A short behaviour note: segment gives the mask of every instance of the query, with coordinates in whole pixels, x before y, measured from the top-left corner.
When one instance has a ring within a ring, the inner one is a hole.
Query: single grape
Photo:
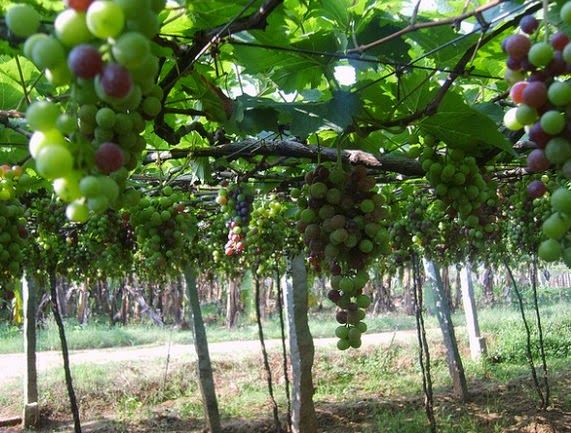
[[[522,31],[527,34],[531,34],[535,32],[539,26],[539,23],[537,19],[532,15],[526,15],[521,19],[519,24]]]
[[[550,86],[548,90],[548,98],[551,103],[556,106],[565,106],[571,102],[571,86],[568,82],[554,81]]]
[[[104,91],[108,96],[116,98],[123,98],[127,96],[131,90],[133,86],[132,78],[128,70],[118,64],[110,63],[105,66],[100,77],[100,83]]]
[[[554,49],[561,51],[562,51],[569,42],[570,40],[566,33],[562,31],[558,31],[552,35],[550,40],[552,45]]]
[[[60,131],[56,129],[53,129],[48,131],[43,132],[39,131],[34,132],[31,137],[29,143],[29,150],[30,154],[33,158],[37,158],[37,156],[40,150],[47,145],[56,145],[65,146],[66,142],[64,137]]]
[[[32,57],[32,52],[33,48],[38,41],[40,40],[49,37],[45,34],[41,33],[36,33],[27,38],[24,44],[23,51],[25,57],[29,59],[33,58]]]
[[[543,150],[541,149],[536,149],[531,151],[527,159],[527,167],[528,171],[533,172],[541,172],[546,170],[549,168],[550,164],[549,160],[547,159]]]
[[[531,42],[527,36],[519,34],[508,37],[505,44],[505,49],[509,56],[515,59],[520,59],[526,56],[530,50],[531,46]]]
[[[55,32],[58,39],[67,47],[71,47],[88,42],[93,38],[93,36],[87,27],[85,12],[79,12],[73,9],[66,9],[58,14],[54,23]]]
[[[542,196],[547,192],[547,188],[543,182],[539,180],[535,180],[531,182],[530,182],[527,188],[528,194],[531,198],[538,198]]]
[[[111,142],[107,142],[100,145],[95,154],[95,161],[98,168],[102,173],[107,174],[111,173],[118,170],[123,166],[124,162],[124,158],[123,153],[119,146]]]
[[[112,52],[117,62],[128,69],[136,69],[146,62],[147,56],[150,56],[150,45],[149,40],[140,33],[132,32],[127,32],[120,37],[113,46]]]
[[[78,172],[73,172],[66,177],[58,178],[53,181],[53,185],[54,191],[59,198],[63,201],[67,202],[71,202],[80,198],[81,198],[81,193],[79,187],[79,180],[80,176]]]
[[[571,24],[571,3],[567,2],[562,6],[562,7],[560,11],[560,17],[563,22],[567,24]]]
[[[46,69],[46,77],[49,82],[55,87],[64,86],[70,84],[72,80],[72,74],[67,64],[64,62],[53,68]]]
[[[528,81],[522,81],[513,85],[511,89],[510,90],[510,96],[513,102],[517,104],[519,104],[523,102],[523,92],[528,85]]]
[[[114,38],[118,36],[123,29],[125,22],[124,14],[122,8],[114,2],[101,0],[96,0],[91,4],[87,10],[86,19],[87,25],[92,34],[101,39]]]
[[[80,78],[89,79],[94,77],[102,71],[103,63],[101,55],[97,49],[89,45],[79,45],[74,47],[69,54],[68,61],[68,66],[73,73]]]
[[[543,130],[547,133],[552,135],[556,135],[562,132],[566,125],[565,116],[560,112],[556,110],[551,110],[546,112],[541,116],[540,123]]]
[[[73,165],[73,158],[68,149],[60,145],[49,144],[42,147],[36,157],[36,169],[40,175],[50,180],[53,179],[67,176],[71,173]]]
[[[111,109],[107,107],[103,107],[97,111],[96,118],[97,125],[101,127],[109,129],[114,127],[117,117],[115,112]]]
[[[55,128],[57,119],[60,114],[60,111],[57,105],[48,101],[36,101],[29,106],[26,112],[26,119],[31,129],[35,131],[47,131]]]
[[[550,140],[547,144],[544,151],[545,152],[545,156],[551,163],[556,164],[562,164],[566,161],[571,158],[571,143],[567,140],[563,138],[559,137],[555,137]]]
[[[157,116],[161,112],[162,106],[161,101],[157,98],[150,96],[143,100],[142,108],[144,113],[151,118]]]
[[[517,109],[515,107],[508,110],[504,115],[503,122],[506,128],[510,130],[515,131],[519,130],[523,128],[522,124],[518,122],[516,117]],[[451,178],[454,173],[454,166],[447,166],[445,173],[443,169],[443,176],[446,178]]]
[[[19,37],[27,37],[37,32],[40,24],[40,15],[33,7],[27,4],[17,4],[9,7],[6,12],[5,19],[8,29],[15,35]]]
[[[536,81],[532,82],[529,82],[525,88],[522,93],[522,102],[531,107],[538,109],[542,107],[547,101],[548,97],[547,93],[547,89],[545,83],[540,81]]]
[[[65,62],[65,52],[63,47],[59,41],[53,37],[49,36],[49,37],[39,39],[35,42],[31,51],[31,59],[40,70],[47,69],[53,69]]]
[[[550,43],[543,42],[536,42],[530,49],[528,54],[528,58],[531,64],[537,67],[542,67],[546,66],[550,63],[554,56],[554,50]]]
[[[74,222],[83,223],[87,221],[89,217],[89,210],[87,206],[81,201],[75,201],[71,203],[66,207],[66,216],[69,220]]]
[[[100,181],[98,177],[94,176],[87,176],[80,180],[79,184],[79,188],[82,195],[88,198],[92,198],[100,196],[103,194],[103,189]]]
[[[160,29],[160,25],[156,15],[148,10],[140,10],[138,15],[134,18],[128,20],[126,24],[127,29],[132,32],[138,32],[150,39],[157,35]]]

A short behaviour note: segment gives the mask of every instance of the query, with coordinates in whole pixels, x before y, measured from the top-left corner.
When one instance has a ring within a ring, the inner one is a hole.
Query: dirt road
[[[160,345],[129,347],[118,347],[106,349],[101,349],[74,351],[70,352],[70,362],[72,366],[83,364],[104,364],[163,359],[170,355],[170,361],[184,361],[197,358],[192,345],[175,344],[170,346],[166,345]],[[252,341],[234,341],[213,343],[209,344],[210,353],[213,360],[226,360],[255,355],[260,353],[260,343],[255,340]],[[23,378],[26,366],[24,353],[0,355],[0,385],[7,382]],[[383,345],[388,345],[394,338],[394,342],[411,342],[416,338],[416,331],[401,331],[363,335],[363,348]],[[37,352],[37,365],[39,373],[56,368],[63,368],[61,353],[56,351]],[[334,348],[337,338],[322,338],[314,340],[316,348],[325,350]],[[281,342],[277,340],[266,340],[267,350],[279,350]]]

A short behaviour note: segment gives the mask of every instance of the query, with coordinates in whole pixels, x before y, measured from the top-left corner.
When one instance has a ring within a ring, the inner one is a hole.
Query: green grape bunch
[[[197,222],[195,216],[189,211],[189,207],[185,203],[185,193],[167,186],[161,190],[161,195],[142,198],[137,206],[132,211],[130,215],[130,224],[133,228],[136,241],[135,264],[139,274],[145,275],[151,280],[156,280],[169,275],[177,275],[182,267],[190,260],[193,240],[197,230]]]
[[[53,183],[54,191],[61,200],[67,203],[66,216],[72,221],[85,222],[92,213],[100,213],[118,204],[128,172],[138,165],[147,144],[141,134],[146,129],[146,120],[152,120],[162,109],[163,90],[156,84],[159,68],[159,61],[152,40],[159,30],[158,14],[165,8],[165,0],[108,0],[83,1],[67,0],[65,9],[58,14],[51,34],[39,32],[40,20],[36,11],[29,5],[15,5],[8,9],[6,21],[10,32],[19,37],[27,37],[23,46],[24,55],[42,71],[54,87],[69,87],[69,98],[62,98],[67,103],[39,100],[31,104],[26,111],[26,119],[30,128],[34,131],[29,143],[29,152],[34,160],[36,172]]]
[[[299,209],[297,228],[302,235],[309,254],[309,263],[318,272],[324,270],[331,275],[332,290],[328,293],[328,298],[338,306],[336,318],[340,325],[336,331],[339,349],[358,348],[361,344],[361,335],[366,329],[366,324],[362,320],[365,316],[365,310],[371,303],[370,298],[362,292],[369,278],[367,269],[373,258],[390,253],[389,234],[386,226],[390,216],[390,210],[385,206],[386,198],[377,191],[375,178],[368,175],[367,169],[362,166],[346,168],[339,165],[330,165],[320,164],[313,171],[306,174],[305,183],[300,191],[292,190],[292,196],[297,199]]]

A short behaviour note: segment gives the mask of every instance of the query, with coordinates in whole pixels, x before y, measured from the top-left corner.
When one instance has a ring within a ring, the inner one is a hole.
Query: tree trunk
[[[481,358],[481,356],[486,354],[486,348],[485,339],[480,334],[476,305],[474,295],[474,291],[470,263],[466,263],[460,272],[461,276],[462,295],[467,328],[472,359],[477,360]]]
[[[406,266],[403,270],[403,279],[402,277],[404,295],[403,296],[404,312],[408,315],[415,315],[414,297],[414,284],[411,283],[412,278],[411,277],[411,272]]]
[[[228,329],[233,328],[236,324],[239,310],[240,300],[239,278],[230,278],[228,282],[227,294],[226,311],[226,325]]]
[[[373,286],[375,290],[374,297],[374,301],[373,314],[377,315],[381,313],[394,311],[395,309],[391,294],[391,279],[389,275],[386,284],[382,274],[376,273],[375,277],[373,281]]]
[[[494,277],[493,276],[493,272],[490,265],[487,265],[484,272],[483,281],[483,292],[482,294],[484,299],[483,300],[486,305],[493,305],[495,301],[494,297],[493,288]]]
[[[56,276],[54,271],[50,271],[49,278],[49,282],[52,305],[52,309],[59,333],[64,368],[65,378],[72,413],[74,422],[74,429],[75,433],[81,433],[81,427],[78,407],[71,374],[69,359],[69,354],[64,326],[58,305],[58,300]]]
[[[455,310],[459,308],[462,303],[462,294],[461,273],[461,269],[462,269],[460,265],[456,265],[456,280],[455,285],[456,287],[454,303],[454,308]]]
[[[187,292],[191,314],[191,319],[195,348],[198,359],[198,376],[205,414],[208,427],[211,433],[219,433],[222,431],[213,375],[209,352],[207,337],[202,316],[197,290],[195,274],[192,268],[188,267],[184,271],[187,288]]]
[[[24,346],[27,366],[26,370],[24,388],[24,400],[23,423],[24,428],[33,428],[37,427],[39,420],[38,391],[36,356],[36,310],[38,286],[35,276],[24,275],[22,278],[22,286],[24,309]]]
[[[308,323],[308,298],[307,273],[303,255],[299,254],[288,262],[289,277],[285,296],[293,380],[292,391],[292,433],[317,433],[317,422],[313,400],[314,389],[312,375],[312,367],[314,359],[314,346]]]
[[[463,401],[466,401],[468,396],[467,387],[463,366],[458,347],[450,312],[448,300],[445,294],[438,267],[435,263],[424,258],[423,260],[427,283],[432,289],[434,295],[435,301],[436,314],[443,334],[443,338],[447,351],[447,358],[449,370],[453,381],[453,389],[456,396]]]

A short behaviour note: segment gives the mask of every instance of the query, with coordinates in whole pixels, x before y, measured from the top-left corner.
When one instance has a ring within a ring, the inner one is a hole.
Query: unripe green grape
[[[538,116],[537,111],[532,107],[523,104],[516,108],[515,118],[517,122],[522,125],[529,125],[535,122]]]
[[[70,8],[59,13],[54,23],[55,32],[58,39],[68,48],[81,44],[89,42],[93,37],[86,24],[86,16],[84,12],[79,12]]]
[[[116,120],[113,129],[118,134],[125,134],[129,133],[133,130],[133,126],[132,117],[130,114],[122,113],[116,113]]]
[[[33,45],[31,52],[31,59],[36,66],[41,70],[46,69],[54,69],[65,63],[65,52],[63,47],[59,41],[53,37],[50,36],[38,39]]]
[[[25,57],[31,60],[32,56],[32,52],[33,48],[38,41],[42,39],[49,37],[45,34],[41,33],[36,33],[27,38],[25,44],[24,42],[23,52]]]
[[[517,131],[523,128],[523,125],[517,121],[516,115],[517,111],[517,107],[516,109],[515,107],[510,109],[505,113],[503,120],[504,126],[508,129],[513,131]]]
[[[133,32],[127,32],[120,36],[113,46],[112,51],[113,55],[118,63],[129,69],[136,69],[145,63],[147,58],[150,54],[150,45],[149,40],[139,33]]]
[[[67,64],[65,62],[54,68],[47,69],[45,70],[47,80],[55,87],[66,86],[70,84],[72,80],[72,74]]]
[[[536,42],[530,49],[528,55],[529,62],[533,65],[537,67],[542,67],[546,66],[550,63],[553,58],[554,54],[554,49],[550,43],[544,42]]]
[[[73,158],[68,149],[60,145],[49,144],[42,147],[39,151],[36,157],[36,168],[39,174],[48,179],[54,179],[60,177],[66,177],[71,173],[73,165]]]
[[[19,37],[26,37],[36,33],[40,25],[40,15],[33,7],[27,4],[17,4],[11,6],[7,9],[5,19],[8,29],[15,35]]]
[[[72,133],[77,130],[77,119],[73,116],[66,113],[63,113],[57,117],[56,123],[57,129],[59,129],[62,133],[67,135]]]
[[[35,131],[47,131],[55,128],[57,119],[60,113],[60,111],[57,105],[49,101],[36,101],[30,105],[26,111],[26,119],[31,129]]]
[[[101,213],[105,211],[105,210],[109,208],[109,201],[107,197],[102,195],[100,195],[88,199],[87,202],[87,208],[95,213]]]
[[[103,189],[100,181],[98,177],[92,176],[87,176],[80,180],[79,184],[79,188],[82,195],[88,198],[92,198],[100,196],[103,194]]]
[[[541,128],[548,134],[552,135],[556,135],[562,132],[565,127],[565,119],[564,115],[560,112],[556,110],[551,110],[546,112],[542,115],[540,120]]]
[[[566,82],[555,81],[549,86],[548,93],[548,98],[551,103],[557,106],[565,106],[571,102],[571,85]]]
[[[346,350],[350,347],[351,347],[348,339],[339,339],[337,343],[337,348],[340,350]]]
[[[158,115],[162,110],[162,106],[161,101],[157,98],[150,96],[143,100],[142,108],[145,114],[150,117],[154,117]]]
[[[53,187],[56,194],[62,201],[67,202],[71,202],[80,198],[81,196],[81,192],[79,188],[79,184],[80,174],[77,172],[72,172],[66,177],[58,178],[53,181]]]
[[[155,14],[150,11],[146,10],[147,11],[142,11],[134,18],[127,20],[126,24],[127,30],[134,32],[138,32],[151,39],[158,33],[160,29],[160,25],[158,20]]]
[[[125,17],[122,8],[115,3],[110,1],[96,0],[89,7],[87,11],[86,18],[87,26],[93,35],[101,39],[114,38],[120,34],[125,24]]]
[[[87,206],[82,202],[78,201],[71,202],[66,208],[66,217],[71,221],[82,223],[86,221],[89,217],[89,210]]]
[[[116,114],[113,110],[107,107],[103,107],[98,110],[96,114],[95,118],[97,125],[104,128],[109,129],[113,128],[117,119]]]
[[[34,158],[36,158],[39,152],[44,146],[49,145],[58,145],[65,146],[66,142],[64,137],[59,130],[55,129],[50,130],[45,132],[37,131],[33,133],[30,139],[29,145],[29,149],[30,155]]]

